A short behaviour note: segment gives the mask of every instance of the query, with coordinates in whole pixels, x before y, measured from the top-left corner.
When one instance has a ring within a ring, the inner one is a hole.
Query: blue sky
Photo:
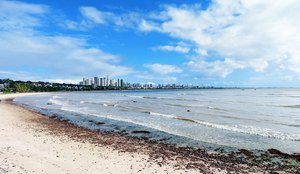
[[[66,1],[41,0],[15,1],[0,0],[0,78],[10,78],[16,80],[38,80],[56,82],[78,83],[83,77],[103,76],[107,74],[115,78],[122,78],[129,82],[154,83],[169,83],[222,86],[234,86],[279,87],[283,86],[296,87],[300,86],[300,22],[300,3],[296,0],[275,1],[247,0],[232,1],[226,0],[194,0],[186,1],[155,0],[151,1],[131,0],[126,1],[114,0],[107,1],[101,0],[92,0],[88,1],[80,0],[70,2]]]

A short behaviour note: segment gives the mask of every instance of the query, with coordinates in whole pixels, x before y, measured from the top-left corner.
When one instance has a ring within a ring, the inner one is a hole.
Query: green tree
[[[15,83],[16,92],[29,92],[30,90],[30,85],[26,84],[17,83],[16,85]]]
[[[4,88],[2,91],[4,94],[11,93],[14,91],[10,88]]]

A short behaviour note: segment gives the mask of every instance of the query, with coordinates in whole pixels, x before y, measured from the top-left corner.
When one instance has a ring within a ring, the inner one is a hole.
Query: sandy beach
[[[192,150],[188,148],[183,148],[143,139],[133,138],[113,133],[95,132],[75,126],[67,122],[45,116],[10,103],[8,99],[24,95],[33,95],[31,94],[16,94],[6,95],[0,94],[1,103],[0,104],[0,173],[96,173],[182,173],[260,173],[276,171],[280,173],[287,173],[282,170],[275,167],[258,166],[230,156],[226,156],[218,155],[201,150]]]

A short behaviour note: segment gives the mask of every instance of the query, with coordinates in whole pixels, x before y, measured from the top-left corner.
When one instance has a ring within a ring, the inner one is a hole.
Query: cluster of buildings
[[[82,88],[82,86],[91,87],[95,89],[95,88],[100,87],[107,87],[133,89],[193,89],[206,88],[208,87],[204,87],[189,85],[167,84],[159,84],[155,85],[151,83],[141,84],[143,83],[132,83],[124,82],[124,80],[122,79],[110,79],[108,75],[107,76],[99,78],[100,77],[88,78],[82,78],[84,79],[80,82],[79,83],[80,88]]]
[[[79,82],[79,85],[87,86],[100,87],[125,87],[126,85],[123,79],[110,79],[108,74],[106,77],[98,78],[100,77],[88,78],[83,78],[83,81]]]

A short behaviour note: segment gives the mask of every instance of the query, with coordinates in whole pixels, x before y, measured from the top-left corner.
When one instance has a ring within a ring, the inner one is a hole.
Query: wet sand
[[[96,132],[81,128],[70,123],[67,120],[63,121],[54,117],[50,118],[13,104],[8,99],[19,95],[6,96],[0,95],[1,102],[0,103],[0,173],[124,173],[214,173],[260,173],[271,172],[288,173],[291,172],[278,166],[272,166],[253,162],[253,157],[246,150],[241,154],[226,154],[210,153],[203,149],[195,149],[179,147],[161,142],[157,142],[141,138],[134,138],[116,133]]]

